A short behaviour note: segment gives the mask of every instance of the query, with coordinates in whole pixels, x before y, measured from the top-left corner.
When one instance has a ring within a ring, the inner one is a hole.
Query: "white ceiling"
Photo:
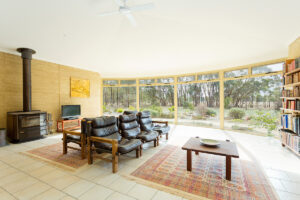
[[[154,2],[156,7],[152,10],[133,13],[138,23],[138,27],[133,27],[124,16],[119,15],[113,16],[100,17],[96,14],[119,9],[113,0],[0,0],[0,50],[15,53],[15,49],[19,47],[27,47],[35,49],[37,53],[34,58],[99,72],[104,77],[135,77],[179,74],[205,71],[242,65],[279,58],[288,56],[288,45],[300,35],[300,28],[299,24],[300,16],[300,0],[128,0],[128,5],[135,5],[145,3]]]

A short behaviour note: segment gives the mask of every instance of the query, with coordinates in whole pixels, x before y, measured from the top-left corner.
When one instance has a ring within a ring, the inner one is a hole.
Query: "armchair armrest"
[[[68,130],[63,130],[63,133],[66,134],[74,135],[81,136],[81,134],[82,134],[80,129],[76,131]]]
[[[166,125],[167,127],[168,125],[168,121],[152,121],[152,123],[161,123]]]
[[[99,142],[113,144],[117,145],[118,143],[116,139],[109,139],[101,137],[90,136],[89,139],[94,142]]]

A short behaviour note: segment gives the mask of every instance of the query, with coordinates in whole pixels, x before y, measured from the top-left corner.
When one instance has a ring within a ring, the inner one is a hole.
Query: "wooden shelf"
[[[285,112],[292,113],[300,114],[300,110],[296,110],[288,109],[280,108],[281,110]]]
[[[282,143],[282,144],[293,152],[298,156],[300,156],[300,153],[296,151],[291,147],[288,145],[284,143]]]
[[[300,82],[298,82],[296,83],[289,84],[282,86],[285,88],[291,88],[297,86],[299,86],[300,84]]]
[[[298,69],[294,69],[293,71],[286,73],[285,72],[285,76],[290,75],[294,73],[300,72],[300,68],[296,68]]]
[[[293,100],[300,99],[300,97],[279,97],[282,99]]]

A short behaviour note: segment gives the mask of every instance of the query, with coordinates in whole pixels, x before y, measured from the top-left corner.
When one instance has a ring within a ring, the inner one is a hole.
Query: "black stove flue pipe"
[[[23,111],[26,112],[30,112],[32,109],[32,100],[31,81],[31,66],[32,54],[33,54],[37,53],[33,50],[28,48],[18,48],[17,51],[21,53],[21,55],[23,62]]]

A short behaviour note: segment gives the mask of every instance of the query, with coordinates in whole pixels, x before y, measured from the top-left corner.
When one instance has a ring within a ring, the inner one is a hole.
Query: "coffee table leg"
[[[230,181],[231,181],[231,156],[226,156],[226,179]]]
[[[187,150],[187,171],[192,171],[192,151],[191,150]]]

